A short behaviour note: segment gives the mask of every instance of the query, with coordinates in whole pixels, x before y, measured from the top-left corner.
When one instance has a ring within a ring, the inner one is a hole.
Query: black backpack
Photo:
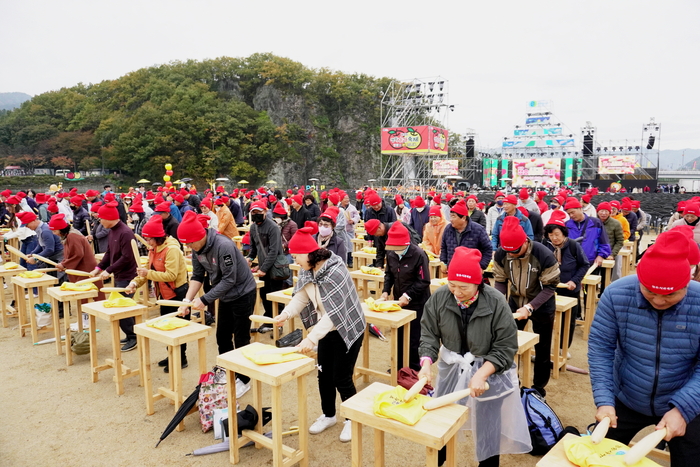
[[[521,389],[521,401],[523,405],[528,425],[532,447],[531,455],[544,455],[554,446],[561,436],[563,429],[562,423],[551,407],[550,407],[536,390],[532,389]]]

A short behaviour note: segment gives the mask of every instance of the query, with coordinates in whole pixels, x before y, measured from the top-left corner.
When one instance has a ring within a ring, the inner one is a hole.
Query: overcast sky
[[[405,79],[440,76],[450,83],[449,101],[456,106],[447,123],[450,130],[462,133],[469,127],[477,132],[479,146],[498,146],[524,118],[528,100],[552,100],[554,114],[578,137],[587,120],[598,128],[598,142],[607,145],[609,141],[641,141],[642,126],[653,116],[661,125],[661,149],[700,148],[699,35],[700,4],[699,0],[473,1],[454,2],[358,0],[349,2],[310,0],[287,1],[183,0],[98,1],[76,0],[0,0],[0,92],[23,92],[33,95],[59,88],[114,79],[136,69],[177,60],[214,58],[222,56],[244,57],[257,52],[269,52],[298,61],[311,68],[325,67],[346,72]]]

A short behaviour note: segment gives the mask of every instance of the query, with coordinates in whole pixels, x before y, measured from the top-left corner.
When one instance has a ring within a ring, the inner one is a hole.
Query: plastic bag
[[[365,299],[365,303],[371,311],[380,312],[386,312],[399,311],[403,308],[394,301],[375,301],[372,297]]]
[[[381,276],[385,275],[384,274],[384,272],[379,268],[367,266],[361,266],[360,269],[361,272],[367,274]]]
[[[285,354],[265,353],[261,353],[264,351],[277,349],[276,347],[271,345],[264,345],[260,346],[256,346],[252,349],[247,346],[241,348],[241,351],[244,356],[253,362],[258,365],[264,365],[282,363],[302,359],[307,357],[300,353],[294,352]]]
[[[389,418],[411,426],[415,425],[427,412],[423,407],[424,403],[430,400],[429,397],[419,394],[407,402],[403,402],[407,390],[401,386],[397,386],[392,389],[379,394],[374,399],[373,408],[374,414],[382,418]]]
[[[214,367],[213,371],[201,375],[200,380],[200,389],[198,403],[202,431],[205,433],[213,427],[213,415],[215,409],[222,409],[228,407],[226,379],[226,371],[219,367]]]
[[[109,298],[103,302],[103,307],[108,308],[125,307],[136,306],[137,302],[130,298],[122,296],[119,292],[111,292]]]
[[[19,274],[19,276],[23,278],[30,278],[28,279],[40,278],[44,276],[44,273],[32,271],[26,271]]]
[[[167,318],[162,318],[155,321],[147,323],[147,326],[155,328],[161,330],[172,330],[184,327],[189,325],[191,323],[188,321],[180,318],[174,317],[165,317]]]
[[[586,436],[572,439],[566,439],[564,442],[564,447],[567,458],[574,464],[581,467],[626,467],[624,460],[624,455],[630,448],[623,443],[605,438],[597,445],[592,444],[590,437]],[[635,464],[635,467],[660,467],[660,465],[647,458],[643,458],[642,460]]]
[[[46,327],[50,325],[52,320],[51,313],[51,303],[44,303],[40,304],[34,304],[35,311],[37,328],[41,328]]]
[[[93,290],[98,290],[94,283],[78,284],[69,282],[65,282],[60,285],[60,290],[65,291],[76,291],[83,292]]]

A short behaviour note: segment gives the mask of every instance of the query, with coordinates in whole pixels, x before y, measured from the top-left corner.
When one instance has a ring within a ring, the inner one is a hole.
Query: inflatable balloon
[[[168,164],[165,164],[165,169],[168,170],[172,170],[172,165],[170,163],[166,163]]]
[[[166,173],[166,175],[171,176],[173,175],[173,171],[171,170],[167,170]]]
[[[164,175],[163,178],[164,181],[169,182],[171,178],[170,177],[169,175]]]
[[[172,186],[172,182],[168,181],[166,181],[165,186],[169,188],[170,187]]]

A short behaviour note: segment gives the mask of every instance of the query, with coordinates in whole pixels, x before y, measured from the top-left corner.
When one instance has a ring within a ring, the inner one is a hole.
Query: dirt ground
[[[10,319],[9,327],[0,329],[0,393],[4,394],[0,405],[0,466],[19,466],[87,465],[94,466],[219,466],[228,464],[228,452],[199,457],[185,456],[194,450],[219,442],[213,438],[213,430],[203,435],[197,414],[188,416],[185,421],[185,432],[173,432],[156,450],[155,445],[175,411],[166,400],[156,401],[154,415],[146,416],[144,391],[136,377],[125,380],[125,393],[117,397],[111,371],[102,372],[97,383],[91,383],[89,355],[75,356],[73,366],[66,367],[65,356],[57,356],[55,344],[32,346],[30,336],[19,337],[16,319]],[[567,372],[558,379],[551,379],[547,389],[547,399],[565,425],[571,425],[582,431],[595,419],[589,376]],[[339,423],[325,432],[310,438],[310,466],[350,465],[352,443],[341,443],[338,439],[343,424]],[[392,436],[386,436],[386,465],[408,467],[425,465],[425,449],[418,445]],[[242,450],[240,466],[272,465],[270,451],[249,447]],[[296,385],[287,383],[283,424],[285,428],[297,424]],[[587,342],[582,339],[581,327],[577,327],[569,364],[586,369]],[[372,368],[389,368],[389,344],[371,338]],[[308,411],[306,415],[310,424],[321,414],[315,372],[309,375]],[[154,387],[167,385],[167,375],[154,364],[166,355],[165,347],[151,346]],[[108,324],[98,320],[98,350],[101,360],[111,356]],[[534,466],[539,458],[528,455],[501,456],[501,465],[505,467]],[[475,466],[472,443],[462,442],[458,445],[459,466]],[[183,370],[184,393],[189,394],[197,384],[199,375],[195,364]],[[364,465],[373,465],[372,430],[366,429],[363,438]],[[213,335],[207,339],[207,360],[210,368],[216,363],[216,343]],[[123,354],[124,363],[131,368],[138,368],[138,351]],[[189,362],[196,362],[197,349],[192,345],[188,351]],[[290,435],[283,441],[291,446],[296,446],[296,435]],[[240,402],[242,407],[253,401],[250,392]],[[261,341],[273,341],[266,334]],[[263,396],[269,398],[269,390]]]

